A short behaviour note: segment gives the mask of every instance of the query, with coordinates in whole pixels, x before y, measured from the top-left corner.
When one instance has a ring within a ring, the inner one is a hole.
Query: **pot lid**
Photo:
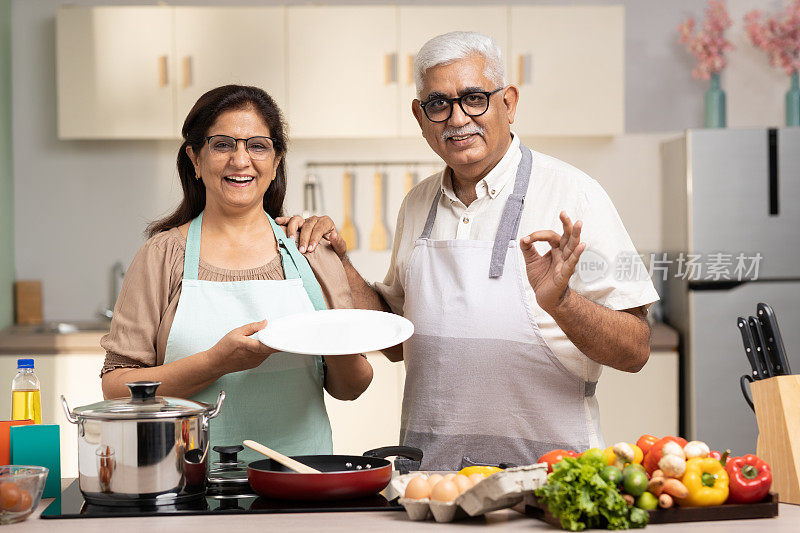
[[[88,405],[75,408],[73,414],[85,419],[138,419],[177,418],[203,414],[213,409],[211,405],[186,399],[179,398],[155,396],[155,391],[162,382],[150,381],[140,381],[126,384],[131,393],[131,398],[120,398],[107,400]]]

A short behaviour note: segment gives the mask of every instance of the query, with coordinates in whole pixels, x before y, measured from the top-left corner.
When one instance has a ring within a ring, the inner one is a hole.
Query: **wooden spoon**
[[[313,474],[318,474],[322,472],[295,460],[252,440],[243,440],[243,445],[266,456],[275,461],[298,473]]]
[[[357,249],[357,235],[352,216],[352,199],[353,195],[352,184],[352,180],[353,176],[351,172],[345,171],[343,179],[344,217],[343,223],[340,229],[340,233],[346,244],[349,251]]]
[[[374,217],[373,226],[370,235],[370,250],[379,251],[386,250],[388,246],[388,233],[383,222],[384,198],[384,176],[382,172],[376,172],[374,176]]]

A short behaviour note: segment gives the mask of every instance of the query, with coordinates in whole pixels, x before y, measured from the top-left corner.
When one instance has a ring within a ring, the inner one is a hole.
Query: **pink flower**
[[[753,10],[746,14],[744,20],[746,30],[752,44],[766,52],[769,58],[770,65],[781,68],[789,75],[800,70],[800,0],[792,0],[782,13],[778,13],[762,22],[763,13],[759,10]]]
[[[696,56],[697,62],[691,74],[696,78],[707,80],[714,74],[723,70],[727,64],[725,53],[735,47],[724,37],[725,30],[732,26],[732,21],[728,14],[724,0],[709,0],[705,11],[706,17],[702,24],[702,30],[695,33],[695,20],[689,16],[684,23],[678,26],[679,37],[678,42],[685,45],[687,50]]]

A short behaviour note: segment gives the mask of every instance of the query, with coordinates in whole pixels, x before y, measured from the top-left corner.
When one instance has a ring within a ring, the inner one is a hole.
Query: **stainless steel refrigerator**
[[[667,255],[654,257],[653,274],[664,277],[663,303],[666,321],[681,332],[681,405],[682,427],[688,438],[706,441],[714,449],[731,449],[736,455],[755,451],[757,431],[756,419],[741,394],[739,376],[751,373],[736,323],[737,316],[755,315],[757,302],[769,303],[775,311],[792,369],[800,370],[800,128],[732,130],[722,129],[688,130],[682,138],[661,143],[662,186],[662,243]],[[728,265],[727,276],[720,264]]]

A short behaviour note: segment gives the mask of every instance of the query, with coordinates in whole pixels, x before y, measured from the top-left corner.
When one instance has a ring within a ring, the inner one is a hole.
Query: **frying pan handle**
[[[365,451],[362,455],[366,457],[384,458],[392,456],[398,456],[417,461],[421,461],[423,454],[422,450],[418,448],[406,446],[389,446]]]

